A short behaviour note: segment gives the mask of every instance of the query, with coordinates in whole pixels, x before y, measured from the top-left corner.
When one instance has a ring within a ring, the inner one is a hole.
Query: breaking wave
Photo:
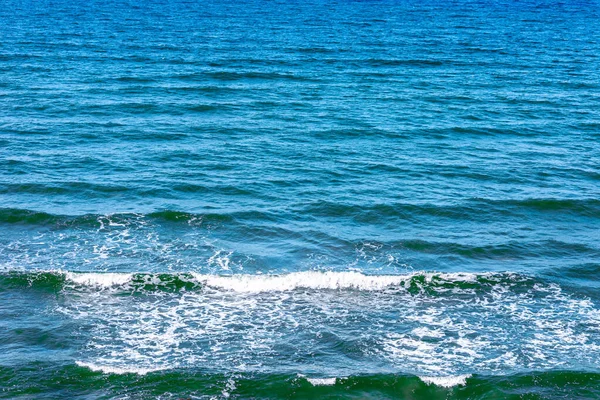
[[[206,289],[244,293],[283,292],[299,290],[349,290],[370,291],[399,290],[411,293],[430,293],[461,290],[475,290],[484,291],[500,285],[510,286],[533,287],[536,281],[531,277],[514,273],[461,273],[417,272],[400,275],[369,275],[354,271],[341,272],[329,271],[306,271],[275,275],[267,274],[253,274],[215,275],[192,272],[172,273],[132,273],[110,272],[74,272],[58,270],[36,270],[32,271],[8,270],[0,274],[0,284],[5,288],[31,287],[36,288],[50,288],[56,290],[106,290],[111,289],[136,292],[164,291],[168,292],[191,291]]]

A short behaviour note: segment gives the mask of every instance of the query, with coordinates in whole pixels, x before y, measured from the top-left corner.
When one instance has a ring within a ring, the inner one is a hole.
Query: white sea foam
[[[211,287],[238,292],[263,292],[288,291],[300,288],[311,289],[346,289],[379,290],[394,284],[399,284],[406,280],[408,276],[370,276],[355,272],[325,272],[308,271],[304,272],[297,272],[284,275],[240,275],[224,276],[195,274],[195,278]]]
[[[442,330],[438,329],[434,330],[426,327],[419,327],[414,329],[413,328],[412,334],[420,338],[427,337],[436,338],[440,338],[444,336],[444,332]]]
[[[468,374],[467,375],[447,376],[434,377],[432,376],[419,376],[420,379],[425,383],[429,385],[433,384],[434,385],[447,388],[460,385],[465,385],[467,380],[472,375]]]
[[[130,281],[133,275],[130,273],[85,273],[65,272],[65,278],[69,281],[81,285],[106,288],[109,287],[122,285]]]
[[[77,361],[75,362],[78,366],[87,368],[95,372],[101,372],[107,374],[130,374],[145,375],[148,373],[164,370],[166,368],[145,368],[133,367],[129,366],[125,368],[118,367],[106,365],[99,365],[91,363],[85,362]]]
[[[306,378],[308,382],[312,384],[314,386],[328,386],[336,384],[337,378],[333,377],[334,378]]]
[[[404,284],[417,274],[395,275],[366,275],[359,272],[336,272],[304,271],[280,275],[236,275],[226,276],[193,274],[196,279],[210,287],[223,289],[238,292],[267,292],[288,291],[301,288],[306,289],[353,289],[369,291],[381,290],[391,286],[398,286]],[[424,274],[426,281],[430,281],[434,276],[438,276],[442,279],[450,281],[461,280],[471,280],[477,277],[473,274],[440,274],[429,273]]]
[[[279,275],[246,274],[226,275],[213,275],[190,272],[194,280],[209,287],[228,291],[253,293],[290,291],[297,289],[352,289],[368,291],[376,291],[395,286],[405,286],[409,284],[411,279],[416,276],[422,276],[427,283],[435,279],[452,282],[459,281],[474,281],[478,275],[465,273],[414,273],[402,275],[367,275],[353,271],[344,272],[324,271],[303,271]],[[65,275],[66,280],[79,285],[106,288],[128,284],[134,278],[134,273],[74,272],[59,272]],[[153,274],[147,274],[146,279],[155,284],[161,284]]]
[[[226,252],[222,250],[217,250],[207,261],[208,266],[216,266],[225,271],[230,269],[231,260],[231,256],[234,252]]]

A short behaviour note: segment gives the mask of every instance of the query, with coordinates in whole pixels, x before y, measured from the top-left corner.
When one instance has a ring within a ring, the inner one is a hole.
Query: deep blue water
[[[165,0],[53,1],[3,0],[0,13],[0,398],[361,398],[600,398],[600,4],[596,1],[359,1]]]

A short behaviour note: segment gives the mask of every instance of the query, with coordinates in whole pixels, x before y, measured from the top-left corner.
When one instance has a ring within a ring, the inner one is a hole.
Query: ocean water
[[[600,5],[597,1],[268,0],[3,0],[0,9],[0,398],[33,399],[248,399],[379,398],[402,399],[547,399],[600,398]]]

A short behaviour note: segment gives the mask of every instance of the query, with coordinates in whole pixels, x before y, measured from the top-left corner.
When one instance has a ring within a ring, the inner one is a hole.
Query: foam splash
[[[65,272],[65,279],[79,285],[105,288],[124,285],[132,279],[133,274],[129,273],[83,273]]]
[[[435,377],[431,376],[419,376],[420,379],[425,383],[429,385],[433,384],[434,385],[446,388],[462,385],[466,385],[466,380],[473,375],[467,374],[466,375],[446,376]]]
[[[460,273],[417,273],[402,275],[366,275],[359,272],[304,271],[280,275],[250,275],[246,274],[230,275],[214,275],[194,273],[183,273],[173,276],[185,280],[191,279],[197,283],[216,289],[235,292],[248,293],[277,292],[292,291],[298,289],[327,290],[351,290],[376,291],[395,286],[408,285],[414,276],[423,276],[426,282],[431,282],[434,277],[448,282],[459,281],[474,281],[478,277],[474,274]],[[131,283],[133,279],[141,278],[146,283],[160,284],[161,282],[156,274],[110,273],[91,273],[67,272],[63,274],[67,281],[83,286],[106,288],[121,286]]]
[[[337,380],[338,379],[334,377],[332,378],[306,378],[306,380],[314,386],[328,386],[335,385]]]
[[[371,290],[379,290],[394,284],[399,284],[406,280],[408,276],[370,276],[355,272],[325,272],[308,271],[304,272],[297,272],[284,275],[242,275],[222,276],[194,274],[195,278],[210,287],[223,289],[238,292],[266,292],[289,291],[300,288],[307,289],[348,289]]]
[[[312,289],[316,290],[331,289],[352,289],[368,291],[375,291],[404,284],[417,274],[395,275],[367,275],[357,272],[331,272],[306,271],[290,273],[283,275],[237,275],[227,276],[192,274],[197,280],[211,287],[237,292],[249,292],[253,293],[291,291],[297,289]],[[473,274],[439,274],[444,280],[472,280],[477,277]],[[435,274],[429,273],[425,275],[425,279],[430,281]]]
[[[506,290],[514,284],[530,286],[532,280],[525,276],[507,273],[442,273],[418,271],[406,274],[388,275],[370,275],[354,271],[339,272],[329,271],[304,271],[278,275],[246,274],[221,275],[192,272],[175,272],[161,273],[139,272],[106,272],[66,271],[59,269],[31,271],[8,269],[0,272],[0,279],[8,279],[14,284],[23,284],[30,285],[52,283],[63,290],[110,289],[114,291],[160,291],[165,290],[169,292],[202,291],[205,287],[211,291],[240,293],[287,292],[297,290],[341,290],[384,291],[391,289],[396,293],[400,291],[408,291],[412,293],[430,288],[438,293],[445,293],[458,290],[465,291],[475,288],[487,290],[496,286],[506,286]]]
[[[81,367],[87,368],[95,372],[101,372],[105,374],[119,374],[117,375],[130,374],[145,375],[149,373],[154,372],[160,371],[166,369],[158,367],[154,368],[144,368],[134,367],[130,366],[126,368],[122,368],[113,366],[105,365],[99,365],[91,363],[86,362],[76,361],[75,364]]]

